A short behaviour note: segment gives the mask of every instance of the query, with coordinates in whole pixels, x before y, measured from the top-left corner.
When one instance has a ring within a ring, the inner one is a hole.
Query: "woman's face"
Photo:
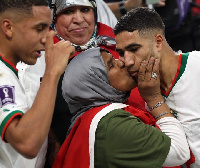
[[[56,29],[58,33],[63,39],[68,40],[72,43],[76,44],[77,45],[83,45],[87,43],[90,39],[94,31],[95,23],[94,11],[93,8],[86,6],[73,6],[75,7],[70,7],[62,11],[61,14],[58,15],[56,21]]]
[[[101,54],[105,64],[107,71],[109,79],[109,83],[111,86],[119,91],[126,92],[126,91],[130,91],[137,86],[136,82],[135,81],[129,73],[128,74],[127,67],[125,67],[122,61],[114,59],[112,55],[109,53],[105,51],[102,51]]]

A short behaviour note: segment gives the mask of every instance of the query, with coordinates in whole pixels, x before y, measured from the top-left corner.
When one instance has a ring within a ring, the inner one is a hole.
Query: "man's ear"
[[[164,37],[160,34],[157,34],[155,37],[155,41],[157,49],[160,50],[162,49],[164,41]]]
[[[7,38],[12,38],[13,34],[13,25],[12,21],[11,21],[8,19],[3,19],[2,22],[2,29],[4,33]]]

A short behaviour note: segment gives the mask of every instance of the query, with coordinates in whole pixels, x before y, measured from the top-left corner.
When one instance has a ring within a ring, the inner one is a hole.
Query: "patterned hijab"
[[[75,116],[72,118],[72,122],[77,121],[75,120],[85,112],[91,108],[111,103],[124,103],[128,99],[130,92],[122,92],[117,90],[109,85],[109,80],[104,62],[99,47],[96,48],[89,49],[81,53],[72,59],[70,63],[66,68],[62,84],[62,88],[63,96],[65,100],[68,104],[70,111],[70,113]]]
[[[88,6],[93,8],[95,17],[95,26],[93,34],[90,40],[85,45],[81,46],[75,45],[77,44],[72,44],[76,49],[77,51],[81,51],[85,50],[89,48],[97,47],[98,46],[97,33],[97,10],[96,1],[94,0],[52,0],[52,2],[50,6],[53,11],[53,22],[51,26],[51,29],[55,31],[56,31],[56,25],[55,27],[56,19],[57,15],[63,11],[64,10],[70,7],[75,6]],[[63,39],[57,32],[57,35],[58,39],[63,40]]]

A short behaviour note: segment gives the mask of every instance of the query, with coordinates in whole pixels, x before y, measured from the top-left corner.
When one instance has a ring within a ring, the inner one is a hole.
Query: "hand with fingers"
[[[154,59],[152,56],[149,61],[143,61],[140,66],[138,78],[138,88],[140,93],[142,97],[146,102],[149,109],[156,120],[158,120],[164,117],[174,117],[174,114],[173,116],[172,112],[165,102],[165,101],[161,94],[160,85],[159,63],[159,59]]]
[[[160,83],[159,66],[159,60],[152,57],[151,57],[149,61],[143,61],[140,66],[138,78],[138,88],[141,95],[145,101],[149,104],[155,104],[155,102],[157,102],[163,99],[161,94],[160,87]]]
[[[62,40],[55,44],[54,45],[53,37],[54,37],[56,33],[54,31],[50,31],[47,35],[47,37],[45,47],[45,53],[46,69],[45,73],[53,73],[59,75],[61,75],[64,71],[65,70],[68,63],[69,58],[75,53],[75,49],[71,44],[69,41],[66,41]]]

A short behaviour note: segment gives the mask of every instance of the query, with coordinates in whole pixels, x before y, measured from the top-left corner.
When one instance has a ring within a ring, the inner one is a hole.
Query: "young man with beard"
[[[196,51],[188,53],[183,53],[179,54],[173,51],[165,39],[165,26],[161,18],[155,10],[151,10],[147,8],[138,8],[128,13],[123,17],[119,21],[115,27],[114,32],[116,36],[116,50],[120,56],[120,60],[123,61],[131,76],[137,81],[140,64],[144,60],[148,61],[151,56],[160,60],[160,77],[161,83],[160,85],[162,94],[165,99],[165,101],[173,111],[177,113],[177,118],[182,123],[191,150],[195,157],[195,163],[191,164],[192,168],[200,167],[200,140],[200,114],[198,110],[200,108],[199,89],[199,82],[198,78],[200,74],[200,52]],[[155,108],[162,106],[163,102],[158,102],[153,106],[149,107],[150,111]],[[152,72],[152,78],[156,78],[156,73]]]

